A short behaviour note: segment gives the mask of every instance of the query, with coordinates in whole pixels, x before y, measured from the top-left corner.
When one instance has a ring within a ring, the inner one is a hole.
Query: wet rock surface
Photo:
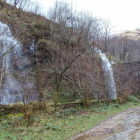
[[[78,135],[70,139],[73,140],[140,140],[140,107],[136,107],[136,108],[129,109],[114,116],[109,118],[109,119],[103,122],[95,127],[84,133]]]

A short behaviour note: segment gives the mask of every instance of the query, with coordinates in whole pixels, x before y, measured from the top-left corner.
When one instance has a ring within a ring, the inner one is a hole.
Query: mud
[[[140,107],[135,107],[137,108],[132,108],[122,112],[116,115],[111,117],[107,120],[98,125],[84,133],[78,135],[68,140],[140,140]]]

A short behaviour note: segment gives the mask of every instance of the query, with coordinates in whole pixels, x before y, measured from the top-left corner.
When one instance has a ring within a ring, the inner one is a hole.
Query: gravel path
[[[140,140],[140,106],[138,107],[129,109],[118,114],[101,123],[93,128],[84,133],[78,135],[70,139],[71,140]]]

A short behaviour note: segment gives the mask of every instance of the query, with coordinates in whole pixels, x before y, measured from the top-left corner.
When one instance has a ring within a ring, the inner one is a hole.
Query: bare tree
[[[12,8],[16,9],[15,8],[21,9],[25,11],[31,12],[42,15],[42,8],[41,4],[38,4],[40,3],[36,0],[32,1],[33,0],[8,0],[6,1],[15,7]]]
[[[105,52],[109,51],[109,45],[112,34],[111,34],[114,27],[112,25],[109,20],[106,20],[108,21],[101,19],[100,23],[101,29],[100,42],[104,47],[103,51]]]
[[[54,101],[55,107],[56,107],[58,100],[59,92],[60,86],[61,88],[61,83],[63,83],[63,79],[64,81],[65,77],[69,77],[68,71],[71,67],[74,62],[75,64],[75,61],[86,51],[84,50],[80,50],[82,51],[78,50],[78,51],[72,48],[67,49],[65,46],[62,48],[58,48],[56,52],[56,48],[54,53],[53,50],[52,52],[51,50],[49,58],[50,57],[49,63],[48,61],[47,65],[48,69],[48,73],[50,73],[52,78],[54,79],[53,85],[54,83],[54,87],[55,91],[54,89],[55,94],[54,97]]]
[[[55,106],[57,105],[59,93],[59,90],[64,81],[69,79],[71,76],[69,75],[69,71],[74,63],[79,60],[77,59],[81,57],[82,57],[84,52],[90,48],[92,42],[96,40],[100,30],[98,27],[99,26],[98,21],[95,17],[94,19],[91,14],[87,13],[80,12],[78,13],[73,9],[72,5],[70,6],[67,2],[59,1],[61,2],[57,1],[56,2],[54,7],[50,9],[49,14],[51,20],[52,20],[51,24],[48,25],[50,30],[50,32],[49,41],[45,38],[39,41],[38,45],[39,45],[36,53],[38,54],[37,56],[41,55],[41,60],[39,57],[39,61],[41,61],[45,59],[43,58],[47,58],[41,67],[43,67],[43,69],[39,67],[37,69],[41,71],[38,73],[42,73],[44,68],[44,72],[46,72],[46,77],[51,77],[52,80],[46,79],[46,81],[50,82],[53,87],[55,93],[54,98],[54,102]],[[80,74],[77,72],[78,74],[77,79],[80,78]],[[89,76],[85,76],[85,79],[88,79]],[[84,77],[80,81],[84,82]],[[85,82],[83,86],[88,86]],[[89,83],[90,79],[89,81],[86,83]],[[36,76],[39,77],[41,76]]]
[[[103,74],[103,70],[100,68],[102,64],[100,62],[98,59],[94,60],[95,54],[93,53],[91,53],[89,58],[89,53],[87,52],[83,54],[82,55],[82,56],[77,59],[75,63],[73,63],[71,69],[68,70],[69,74],[69,77],[67,78],[67,82],[69,86],[70,86],[75,90],[78,95],[78,96],[81,100],[81,102],[85,105],[89,104],[88,103],[88,100],[94,99],[98,99],[98,100],[104,97],[106,97],[105,83],[103,79],[104,79]]]
[[[120,59],[124,61],[125,62],[128,60],[126,59],[131,60],[131,58],[130,54],[132,50],[133,46],[133,41],[128,39],[129,38],[124,37],[120,39],[119,42],[119,44],[120,48],[119,46],[120,50],[119,48],[120,54]],[[128,57],[130,58],[127,58]]]
[[[59,27],[59,33],[65,41],[69,42],[69,44],[77,46],[80,45],[85,46],[94,41],[97,42],[97,39],[100,33],[99,22],[100,21],[96,18],[93,18],[92,14],[91,14],[87,12],[77,12],[73,7],[72,3],[70,4],[66,2],[62,1],[56,1],[55,6],[49,10],[49,19],[53,21],[54,23],[58,23],[56,28],[58,29]]]

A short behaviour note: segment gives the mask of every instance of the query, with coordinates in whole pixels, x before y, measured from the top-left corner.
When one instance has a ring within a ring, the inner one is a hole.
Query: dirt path
[[[129,109],[118,114],[112,117],[111,117],[107,120],[98,125],[84,133],[78,135],[70,139],[71,140],[140,140],[140,106],[138,107]]]

